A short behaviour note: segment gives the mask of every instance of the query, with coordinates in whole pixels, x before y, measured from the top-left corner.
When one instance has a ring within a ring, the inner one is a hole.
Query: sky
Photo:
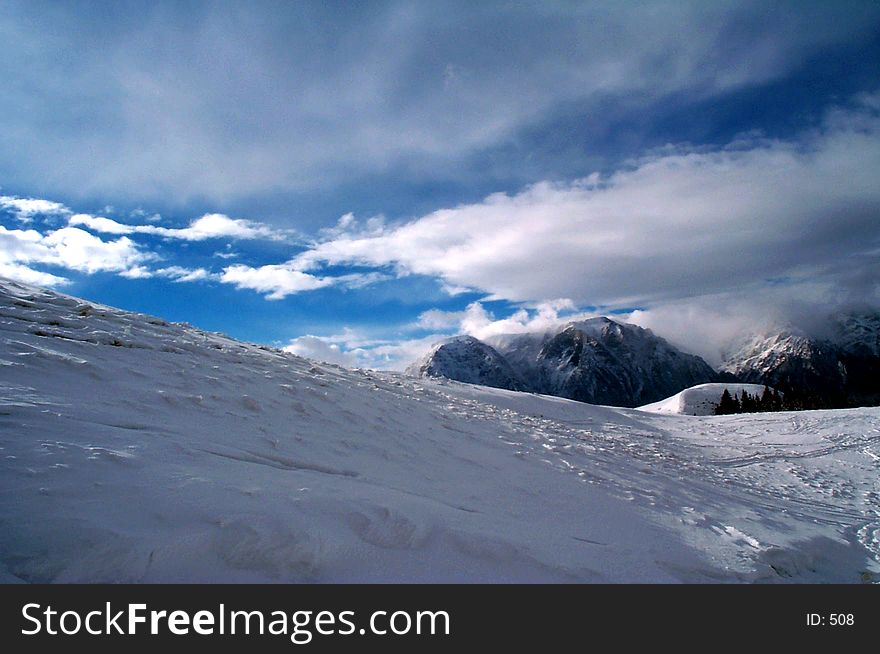
[[[759,325],[808,322],[831,312],[880,306],[880,4],[871,1],[799,2],[300,2],[10,2],[0,3],[0,274],[99,302],[156,315],[342,365],[401,369],[442,337],[542,330],[574,318],[607,313],[646,327],[717,366],[730,339]]]

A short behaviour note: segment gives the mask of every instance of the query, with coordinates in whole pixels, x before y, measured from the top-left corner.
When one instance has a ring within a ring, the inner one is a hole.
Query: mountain
[[[630,407],[653,403],[692,386],[710,382],[765,385],[785,391],[793,405],[804,408],[829,408],[880,404],[880,313],[865,312],[842,314],[829,319],[820,337],[789,324],[742,337],[732,346],[717,372],[699,357],[682,352],[649,330],[604,317],[572,322],[550,331],[494,336],[483,342],[469,336],[460,336],[441,343],[407,371],[416,376],[437,377],[513,390],[524,390],[596,404]]]
[[[601,317],[569,324],[544,342],[535,362],[540,392],[590,403],[619,406],[637,406],[666,397],[684,388],[717,379],[715,372],[699,357],[683,353],[647,329]]]
[[[526,390],[596,404],[633,407],[666,397],[684,388],[717,379],[717,374],[699,357],[683,353],[648,330],[604,317],[569,323],[557,331],[497,336],[484,343],[470,336],[458,337],[439,345],[420,362],[410,367],[410,373],[426,376],[440,376],[459,381],[515,390]]]
[[[846,314],[837,318],[834,322],[834,331],[833,340],[845,355],[857,357],[880,357],[880,313],[861,312]]]
[[[727,355],[721,369],[746,382],[768,385],[803,395],[809,406],[847,406],[880,403],[880,314],[863,313],[841,315],[830,321],[832,327],[819,337],[808,334],[794,327],[787,327],[744,338]]]
[[[839,361],[845,373],[845,394],[847,404],[853,406],[880,405],[880,313],[861,313],[847,315],[838,320],[834,340],[839,352]]]
[[[781,332],[755,336],[747,339],[725,359],[721,368],[747,383],[764,384],[783,389],[807,389],[824,397],[839,397],[843,395],[846,381],[845,370],[841,368],[838,349],[829,341],[811,338],[806,335],[786,330]]]
[[[458,336],[443,341],[435,345],[427,355],[407,368],[407,375],[431,377],[443,377],[464,382],[517,391],[526,390],[527,385],[506,360],[492,347],[470,336]]]
[[[586,404],[565,399],[317,363],[268,347],[0,279],[0,582],[556,582],[855,582],[880,579],[877,479],[880,409],[701,417],[665,415]]]

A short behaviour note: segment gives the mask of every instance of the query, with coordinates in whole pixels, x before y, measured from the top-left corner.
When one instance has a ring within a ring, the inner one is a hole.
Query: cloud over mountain
[[[356,223],[291,259],[285,266],[291,270],[312,271],[330,265],[393,267],[401,274],[435,275],[448,284],[481,290],[494,297],[517,302],[536,302],[565,297],[580,305],[633,306],[716,293],[757,285],[819,278],[837,290],[851,286],[862,270],[876,269],[880,258],[880,190],[875,175],[880,166],[880,117],[870,97],[849,109],[831,113],[821,127],[788,141],[755,139],[735,141],[720,149],[676,147],[649,155],[607,176],[595,175],[569,183],[540,182],[512,195],[498,193],[479,202],[443,209],[402,224],[374,226],[368,231],[359,231]],[[876,294],[876,278],[861,281],[867,294]]]

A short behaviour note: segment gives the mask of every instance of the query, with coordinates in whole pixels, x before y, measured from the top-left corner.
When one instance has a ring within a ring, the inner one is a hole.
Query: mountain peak
[[[443,377],[458,381],[513,390],[526,390],[526,384],[503,357],[491,346],[469,335],[461,335],[446,339],[436,344],[427,355],[407,368],[406,373],[414,376]]]

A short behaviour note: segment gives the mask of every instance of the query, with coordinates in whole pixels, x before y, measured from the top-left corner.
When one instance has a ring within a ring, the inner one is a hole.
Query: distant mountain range
[[[829,334],[819,339],[791,327],[743,337],[732,348],[717,371],[699,357],[683,352],[649,330],[605,317],[568,323],[548,332],[496,336],[482,341],[470,336],[457,336],[438,343],[425,357],[411,365],[406,372],[417,376],[438,377],[506,389],[554,395],[595,404],[633,407],[659,401],[694,385],[715,382],[765,384],[803,397],[805,408],[880,404],[880,313],[847,314],[834,320]]]
[[[411,374],[439,377],[515,390],[523,390],[573,399],[595,404],[637,406],[667,397],[689,386],[717,380],[719,375],[701,358],[680,351],[648,330],[606,318],[596,318],[569,324],[555,332],[501,336],[482,342],[470,336],[458,336],[439,343],[427,356],[407,369]]]
[[[730,352],[721,366],[721,370],[744,382],[766,384],[785,390],[799,392],[811,397],[814,404],[821,406],[843,406],[872,405],[880,403],[880,313],[847,314],[835,319],[828,334],[822,337],[810,336],[794,327],[753,335],[740,341]]]

